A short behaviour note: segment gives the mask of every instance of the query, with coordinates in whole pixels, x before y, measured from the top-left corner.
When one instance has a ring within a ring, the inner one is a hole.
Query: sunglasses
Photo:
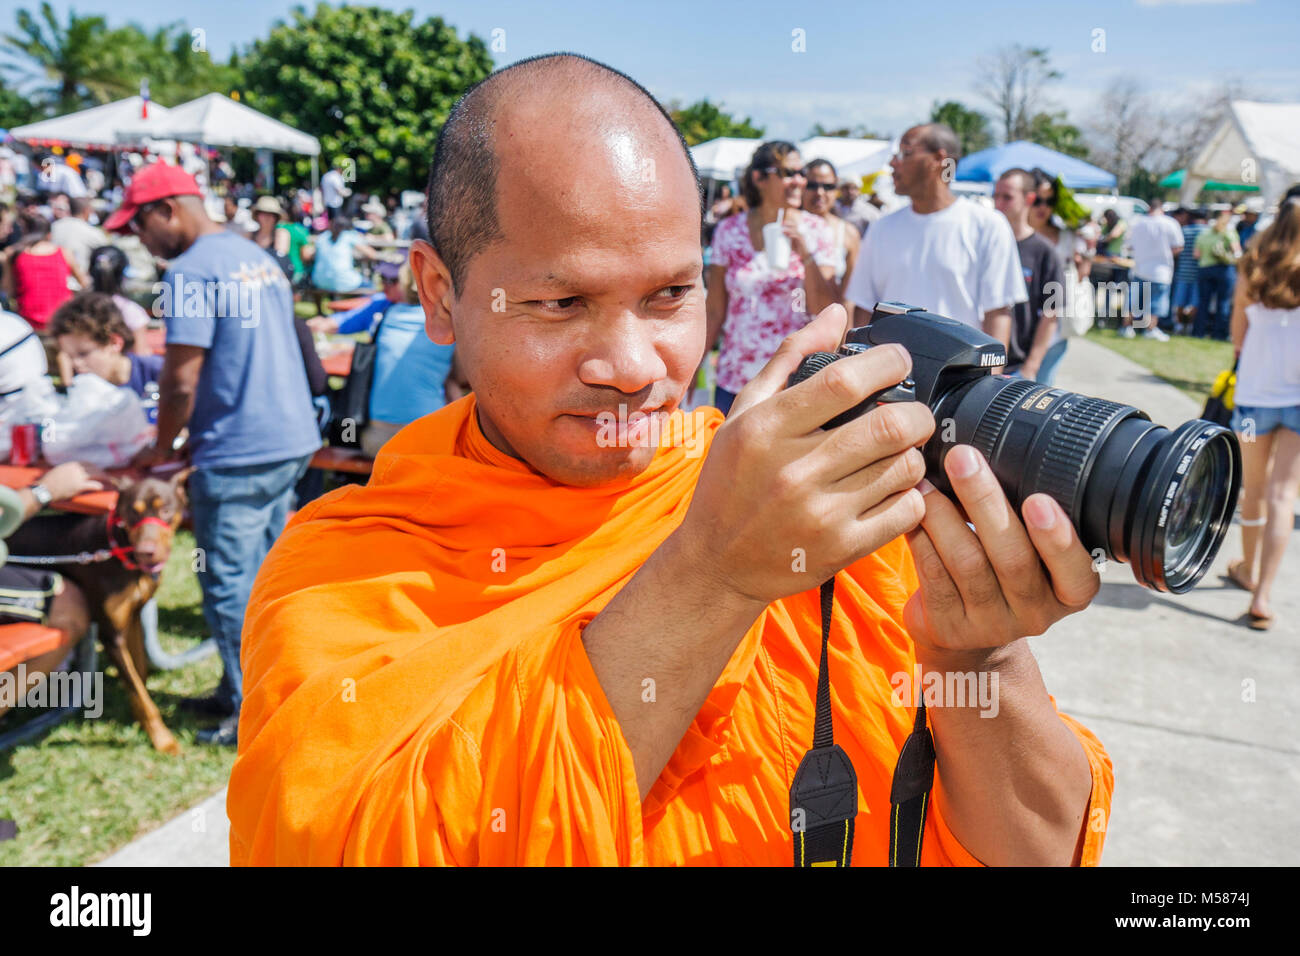
[[[765,173],[770,174],[778,174],[784,179],[792,179],[804,176],[804,171],[801,169],[790,169],[778,167],[769,167],[765,169]]]
[[[806,184],[805,188],[812,192],[834,192],[839,188],[836,184],[816,183],[811,182]]]
[[[143,230],[145,217],[160,206],[162,202],[151,202],[140,206],[135,214],[128,223],[130,230],[137,235],[141,234]]]

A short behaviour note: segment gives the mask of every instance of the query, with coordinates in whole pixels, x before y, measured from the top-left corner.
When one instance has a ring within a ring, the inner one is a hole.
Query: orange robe
[[[369,485],[340,488],[297,513],[261,569],[247,611],[243,642],[245,697],[228,800],[233,864],[792,864],[788,787],[812,736],[820,626],[818,588],[772,603],[749,630],[643,804],[631,755],[585,652],[581,631],[681,521],[720,414],[677,415],[653,463],[631,482],[593,489],[557,485],[493,448],[477,426],[472,396],[405,427],[379,454]],[[917,584],[909,549],[900,537],[838,575],[830,657],[835,738],[855,763],[860,791],[853,864],[883,865],[887,857],[890,777],[915,711],[892,703],[891,675],[913,672],[914,648],[903,626],[902,608]],[[1113,782],[1110,761],[1096,737],[1064,715],[1088,755],[1093,781],[1089,818],[1107,820]],[[958,842],[935,807],[928,817],[921,861],[927,865],[979,863]],[[1090,826],[1082,862],[1097,863],[1104,833]]]

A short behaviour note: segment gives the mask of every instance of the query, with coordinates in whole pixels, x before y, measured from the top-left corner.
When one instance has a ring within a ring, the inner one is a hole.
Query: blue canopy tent
[[[1067,188],[1074,189],[1099,188],[1116,188],[1117,177],[1098,167],[1078,159],[1029,141],[1018,141],[976,152],[960,160],[957,166],[955,179],[959,181],[995,182],[1002,173],[1011,168],[1033,169],[1037,167],[1054,176],[1061,176]]]

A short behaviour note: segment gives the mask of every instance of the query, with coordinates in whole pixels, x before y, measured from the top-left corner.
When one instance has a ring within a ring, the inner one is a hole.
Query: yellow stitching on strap
[[[898,836],[899,804],[893,806],[891,813],[892,837],[890,847],[890,858],[889,862],[891,866],[897,866],[897,846]]]
[[[919,827],[915,866],[920,867],[921,852],[928,799],[928,791],[922,795],[922,801],[920,813]]]

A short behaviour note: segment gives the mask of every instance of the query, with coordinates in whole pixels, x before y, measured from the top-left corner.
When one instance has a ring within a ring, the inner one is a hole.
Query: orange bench
[[[0,626],[0,672],[11,670],[19,664],[56,650],[64,642],[64,635],[62,631],[35,623],[15,623]]]
[[[309,467],[314,469],[360,475],[369,475],[373,468],[374,460],[357,449],[325,446],[321,448],[313,455]]]
[[[13,670],[21,664],[58,650],[63,646],[64,632],[35,623],[16,623],[0,626],[0,673]],[[64,720],[76,715],[83,707],[69,702],[61,706],[48,708],[12,729],[5,730],[0,723],[0,752],[34,739]],[[73,672],[87,674],[95,673],[98,662],[96,625],[92,622],[86,632],[77,643],[71,666]]]

